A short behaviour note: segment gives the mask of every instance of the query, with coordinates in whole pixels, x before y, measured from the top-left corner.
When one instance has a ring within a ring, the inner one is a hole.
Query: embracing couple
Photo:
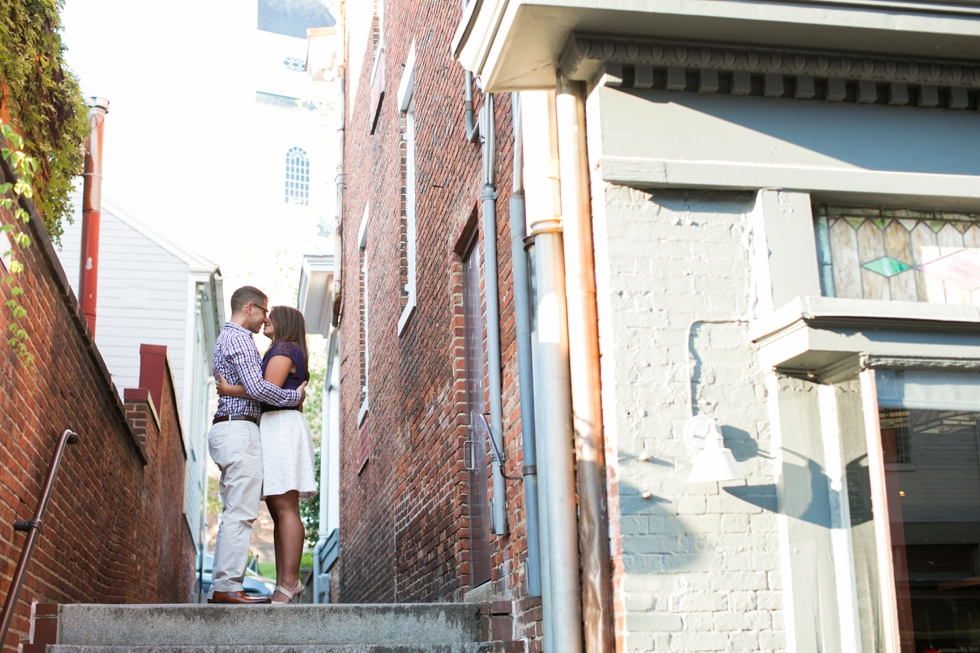
[[[242,589],[253,523],[258,516],[259,500],[265,499],[273,520],[277,585],[270,603],[287,604],[303,591],[299,570],[305,536],[297,502],[310,498],[317,492],[312,437],[302,411],[309,376],[304,315],[294,308],[279,306],[269,309],[266,295],[251,285],[236,289],[231,298],[232,315],[217,339],[212,362],[219,397],[218,406],[208,438],[209,452],[220,470],[220,493],[224,506],[219,525],[213,561],[213,580],[207,602],[240,604],[269,603],[271,599],[247,596]],[[273,343],[261,361],[252,336],[261,330]]]

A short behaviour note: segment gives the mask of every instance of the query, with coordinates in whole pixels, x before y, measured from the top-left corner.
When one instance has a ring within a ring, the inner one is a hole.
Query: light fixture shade
[[[708,446],[696,455],[688,481],[694,483],[744,480],[744,476],[739,471],[732,453],[729,449],[723,446],[709,446]]]

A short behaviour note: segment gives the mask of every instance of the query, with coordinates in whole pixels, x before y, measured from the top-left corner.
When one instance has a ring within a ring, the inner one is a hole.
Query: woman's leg
[[[283,572],[282,563],[280,528],[278,522],[278,515],[274,503],[267,500],[267,507],[274,524],[273,534],[274,538],[275,563],[276,567],[276,577],[277,585],[282,576]]]
[[[277,570],[281,567],[281,576],[277,577],[277,584],[291,591],[299,586],[299,569],[305,537],[305,529],[299,515],[298,504],[298,491],[291,491],[284,494],[267,497],[266,501],[276,516],[275,523]],[[286,597],[278,593],[272,599],[283,601]]]

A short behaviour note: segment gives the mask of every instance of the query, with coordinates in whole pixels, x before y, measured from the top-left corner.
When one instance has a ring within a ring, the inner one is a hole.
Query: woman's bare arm
[[[289,356],[275,355],[270,358],[266,367],[264,378],[267,382],[277,386],[282,387],[291,371],[295,368],[295,364]]]

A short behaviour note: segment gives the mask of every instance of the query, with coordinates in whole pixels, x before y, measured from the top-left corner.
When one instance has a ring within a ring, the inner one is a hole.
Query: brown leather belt
[[[224,416],[215,416],[211,424],[215,424],[228,421],[248,421],[257,424],[259,423],[259,419],[255,417],[242,415],[228,415]]]

